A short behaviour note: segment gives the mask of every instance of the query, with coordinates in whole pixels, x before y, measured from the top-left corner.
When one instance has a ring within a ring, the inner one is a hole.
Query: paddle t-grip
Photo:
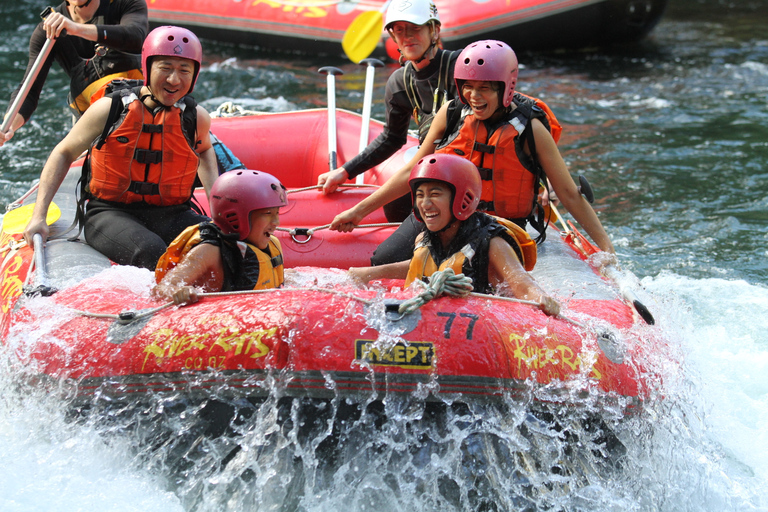
[[[594,202],[594,193],[592,188],[587,179],[583,175],[578,175],[579,186],[578,188],[580,193],[584,195],[588,202],[591,204]]]

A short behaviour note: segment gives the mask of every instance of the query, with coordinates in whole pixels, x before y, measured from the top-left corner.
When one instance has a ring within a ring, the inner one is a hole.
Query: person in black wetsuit
[[[335,191],[338,186],[386,160],[406,143],[411,119],[415,120],[419,128],[420,141],[426,136],[433,116],[445,102],[457,97],[453,71],[458,52],[445,51],[439,47],[441,26],[437,9],[431,0],[395,0],[389,5],[385,19],[385,27],[399,48],[401,67],[388,78],[385,94],[386,116],[384,131],[360,153],[342,166],[319,176],[318,183],[326,194]],[[401,208],[393,207],[387,213],[391,220],[402,220],[411,212],[407,194]]]
[[[32,68],[47,38],[57,38],[47,59],[43,63],[38,75],[6,133],[0,133],[0,146],[12,138],[15,132],[28,121],[37,107],[41,92],[52,64],[55,60],[70,78],[70,105],[78,117],[95,101],[101,97],[105,84],[116,78],[142,79],[140,57],[143,42],[148,32],[148,14],[146,0],[67,0],[54,9],[34,30],[29,43],[29,60],[22,84]],[[11,97],[11,105],[21,89],[21,83]],[[66,29],[66,35],[61,35]]]

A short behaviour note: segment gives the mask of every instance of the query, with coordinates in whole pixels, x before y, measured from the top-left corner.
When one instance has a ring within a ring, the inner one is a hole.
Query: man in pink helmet
[[[198,38],[190,31],[181,27],[164,26],[153,30],[144,42],[141,63],[147,81],[124,84],[92,105],[70,132],[53,150],[42,171],[35,208],[24,233],[27,243],[32,244],[34,235],[41,234],[44,241],[50,232],[45,219],[48,207],[74,160],[87,150],[88,156],[84,168],[84,234],[87,242],[115,262],[153,269],[169,243],[187,227],[209,219],[192,210],[190,200],[198,177],[208,194],[219,173],[209,135],[210,115],[190,97],[202,63],[202,49]]]
[[[52,10],[34,30],[29,42],[29,59],[24,78],[30,73],[46,40],[55,38],[56,40],[20,108],[10,125],[7,133],[0,133],[0,146],[13,137],[14,133],[28,121],[36,109],[43,86],[54,61],[58,63],[70,79],[69,104],[78,118],[89,106],[103,95],[103,86],[112,80],[120,78],[141,79],[139,59],[142,44],[149,30],[146,0],[67,0]],[[11,105],[21,88],[21,83],[11,97]]]
[[[174,240],[159,261],[155,273],[158,284],[151,293],[157,298],[171,300],[177,304],[197,302],[199,292],[209,292],[271,289],[282,286],[284,278],[283,257],[280,242],[273,234],[279,224],[279,208],[287,205],[286,189],[276,177],[264,172],[245,169],[231,171],[221,175],[213,185],[210,202],[212,222],[189,227]]]

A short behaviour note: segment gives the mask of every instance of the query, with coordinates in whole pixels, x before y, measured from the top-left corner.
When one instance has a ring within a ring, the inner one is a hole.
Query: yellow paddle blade
[[[342,40],[342,48],[349,59],[354,62],[358,63],[369,56],[378,44],[380,40],[383,28],[383,14],[379,11],[366,11],[357,16],[346,31]]]
[[[23,233],[24,229],[27,225],[32,215],[34,204],[28,204],[10,211],[4,215],[2,223],[2,231],[7,234],[11,235]],[[49,207],[46,219],[46,223],[50,225],[57,221],[61,215],[60,209],[56,204],[52,202]]]

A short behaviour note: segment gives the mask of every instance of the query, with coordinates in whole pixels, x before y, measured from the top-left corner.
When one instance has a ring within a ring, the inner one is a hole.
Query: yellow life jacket
[[[217,237],[225,267],[225,281],[222,291],[244,290],[251,289],[268,289],[280,287],[284,281],[284,268],[281,245],[279,239],[271,235],[267,251],[262,250],[257,247],[242,241],[237,241],[235,246],[229,244],[222,238],[220,229],[211,223],[204,223],[186,228],[169,246],[165,253],[160,257],[155,272],[156,283],[160,283],[164,276],[182,261],[189,251],[204,240],[211,240]],[[240,252],[240,264],[235,264],[234,251]],[[201,226],[205,231],[201,236]]]
[[[85,87],[83,91],[79,94],[71,101],[70,106],[74,111],[81,115],[94,103],[105,95],[108,84],[114,80],[122,79],[143,80],[143,75],[139,69],[131,69],[133,70],[124,71],[110,74],[96,80]]]
[[[423,240],[417,245],[410,263],[409,269],[405,284],[407,286],[417,279],[422,280],[437,271],[452,268],[456,274],[462,273],[472,278],[475,291],[482,293],[487,293],[491,292],[488,282],[488,247],[492,238],[504,234],[503,238],[509,243],[526,271],[533,271],[537,258],[537,246],[525,229],[506,219],[479,213],[474,214],[486,217],[472,237],[460,250],[449,256],[438,264],[428,244]],[[480,252],[482,261],[472,258]]]

